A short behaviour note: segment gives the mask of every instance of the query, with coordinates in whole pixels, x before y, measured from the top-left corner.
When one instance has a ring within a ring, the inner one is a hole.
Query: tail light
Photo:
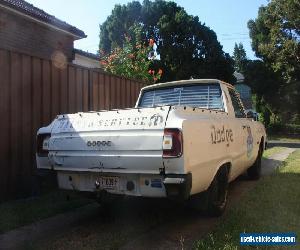
[[[38,156],[43,157],[48,156],[49,148],[49,141],[51,134],[49,133],[45,133],[47,134],[38,134],[37,137],[37,152]]]
[[[175,128],[164,129],[163,146],[163,157],[166,158],[175,157],[179,157],[182,155],[183,151],[183,144],[182,133],[179,129]]]

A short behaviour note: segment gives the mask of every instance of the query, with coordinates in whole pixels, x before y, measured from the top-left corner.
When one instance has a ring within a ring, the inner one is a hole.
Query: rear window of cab
[[[142,108],[149,107],[166,106],[164,105],[177,106],[186,106],[202,108],[211,109],[224,110],[224,107],[222,97],[222,93],[219,83],[209,84],[185,85],[180,85],[170,86],[163,88],[152,89],[143,91],[142,95],[140,99],[138,107]]]

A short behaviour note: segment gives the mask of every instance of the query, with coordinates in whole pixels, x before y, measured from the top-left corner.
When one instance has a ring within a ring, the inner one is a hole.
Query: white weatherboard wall
[[[86,67],[91,68],[101,68],[100,63],[100,61],[75,53],[75,60],[74,58],[73,63],[77,65]]]

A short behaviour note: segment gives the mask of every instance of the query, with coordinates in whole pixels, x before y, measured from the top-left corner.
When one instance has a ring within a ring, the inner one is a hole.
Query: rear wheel
[[[257,157],[253,165],[249,168],[248,167],[247,173],[250,179],[253,180],[258,180],[260,178],[261,174],[261,162],[263,150],[263,146],[261,142],[259,149]]]
[[[222,215],[225,210],[226,204],[227,204],[228,190],[228,167],[224,167],[219,170],[217,174],[214,178],[208,190],[207,189],[208,194],[207,213],[212,216],[218,216]]]
[[[204,192],[194,196],[191,201],[191,206],[195,209],[203,212],[209,215],[214,217],[222,215],[225,209],[227,203],[228,191],[228,178],[229,170],[227,166],[222,166],[219,170],[210,185],[208,189]]]

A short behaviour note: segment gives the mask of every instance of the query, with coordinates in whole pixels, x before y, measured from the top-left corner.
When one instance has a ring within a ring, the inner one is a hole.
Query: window
[[[244,118],[246,117],[244,111],[244,110],[239,98],[236,93],[233,89],[228,89],[229,91],[230,96],[232,101],[232,103],[234,110],[235,113],[235,117],[240,118]]]
[[[176,106],[174,105],[183,106],[187,106],[222,110],[224,109],[223,104],[222,97],[222,93],[219,84],[203,84],[199,85],[176,86],[158,89],[149,90],[143,93],[138,107],[151,107],[169,105]]]

